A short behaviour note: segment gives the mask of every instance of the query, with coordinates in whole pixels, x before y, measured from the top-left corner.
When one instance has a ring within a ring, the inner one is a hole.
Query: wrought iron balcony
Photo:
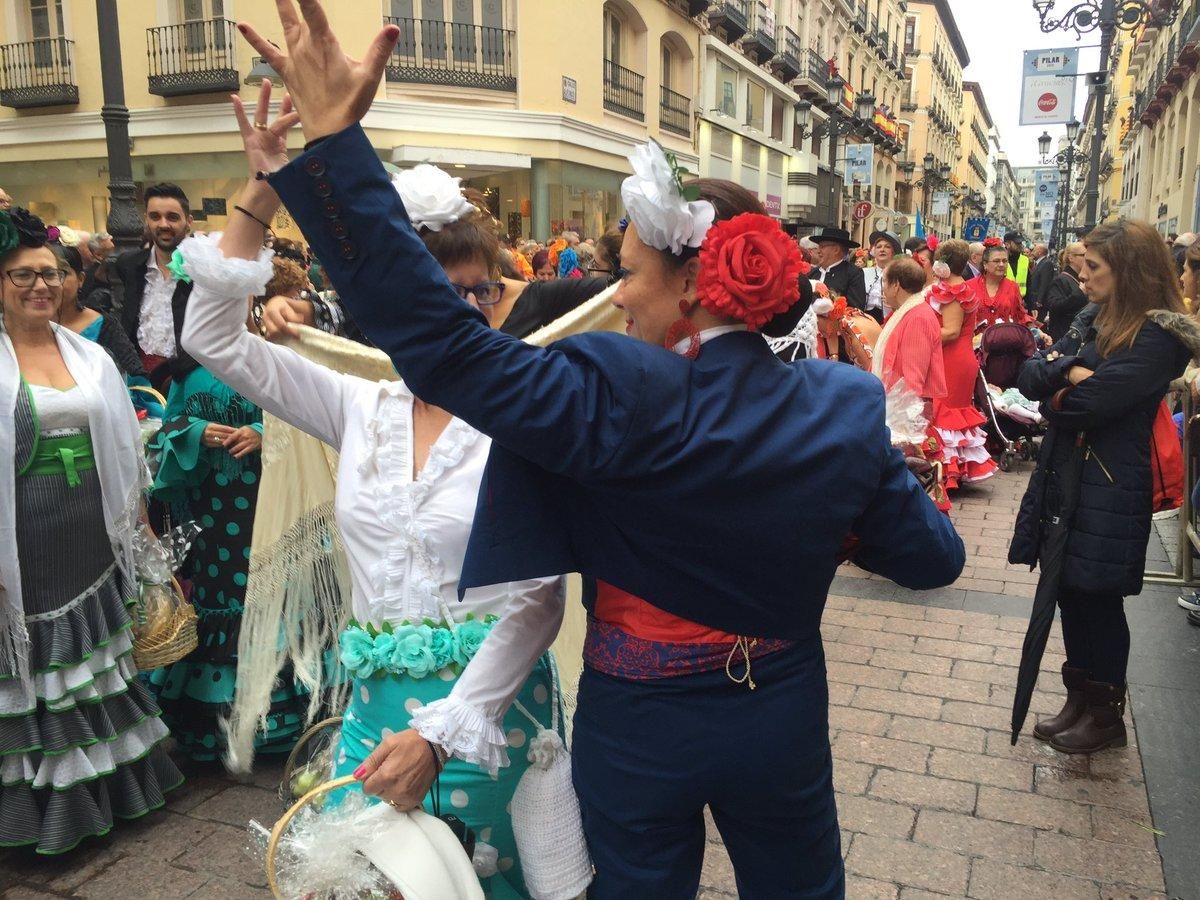
[[[878,34],[878,43],[877,47],[879,55],[883,62],[887,63],[890,51],[890,39],[888,33],[881,29]]]
[[[18,109],[78,104],[79,98],[73,59],[73,42],[62,38],[51,38],[0,46],[0,105]]]
[[[748,16],[748,0],[719,0],[709,8],[708,17],[710,25],[723,31],[727,42],[734,42],[745,35],[749,27]]]
[[[777,30],[777,53],[770,63],[772,69],[782,82],[789,83],[801,73],[801,61],[803,53],[800,38],[793,30],[786,26],[779,26]]]
[[[762,0],[754,0],[752,8],[752,21],[746,35],[742,38],[742,52],[757,64],[761,64],[775,55],[777,46],[775,33],[772,28],[773,22],[768,10]]]
[[[866,42],[873,47],[878,47],[878,35],[879,31],[877,15],[871,15],[869,22],[868,29],[866,33]]]
[[[860,0],[856,12],[855,17],[851,24],[853,28],[861,34],[866,32],[868,25],[868,13],[866,0]]]
[[[644,122],[644,76],[622,67],[611,60],[604,59],[604,96],[603,101],[605,109]]]
[[[796,87],[798,91],[807,95],[820,104],[825,104],[827,95],[826,85],[829,78],[829,65],[816,50],[809,47],[801,58],[801,70],[799,74],[799,82]]]
[[[687,0],[687,12],[689,17],[695,17],[707,11],[711,4],[711,0]]]
[[[689,138],[691,134],[691,101],[685,96],[671,90],[665,86],[661,86],[660,107],[660,127],[664,130]]]
[[[395,24],[400,30],[399,38],[385,69],[387,82],[424,84],[514,92],[518,86],[512,57],[516,32],[498,28],[437,20],[385,17],[385,24]]]
[[[147,29],[149,86],[150,93],[166,97],[222,92],[239,91],[240,82],[236,59],[237,44],[234,23],[225,19],[209,19]]]

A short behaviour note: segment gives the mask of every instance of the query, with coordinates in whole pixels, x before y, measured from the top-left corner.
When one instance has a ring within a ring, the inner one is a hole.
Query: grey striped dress
[[[153,698],[136,678],[128,607],[136,591],[116,565],[106,530],[98,472],[93,469],[79,472],[80,483],[72,489],[63,475],[19,475],[16,481],[16,523],[22,594],[30,640],[30,670],[37,678],[24,679],[0,670],[0,846],[29,846],[42,854],[63,853],[88,837],[108,833],[117,818],[134,819],[164,805],[163,793],[183,780],[159,742],[168,734]],[[35,416],[28,391],[20,391],[15,413],[16,459],[8,462],[19,473],[36,447]],[[87,419],[73,424],[86,433]]]

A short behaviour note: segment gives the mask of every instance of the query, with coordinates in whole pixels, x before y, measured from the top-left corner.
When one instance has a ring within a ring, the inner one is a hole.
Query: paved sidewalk
[[[1013,682],[1035,577],[1003,561],[1012,521],[1028,472],[997,477],[960,497],[954,518],[968,546],[969,558],[962,580],[952,588],[918,595],[849,568],[837,579],[824,620],[831,698],[831,734],[850,897],[915,898],[1141,898],[1164,897],[1163,868],[1155,843],[1137,739],[1131,727],[1131,747],[1091,759],[1063,757],[1027,736],[1011,748],[1007,730]],[[267,898],[264,875],[243,851],[248,819],[271,823],[282,809],[274,791],[279,769],[266,766],[249,781],[237,781],[217,770],[194,773],[164,811],[117,828],[111,837],[86,846],[64,859],[40,860],[16,851],[0,851],[0,896],[7,898]],[[710,900],[737,894],[730,865],[711,823],[701,896]],[[1063,691],[1056,674],[1063,652],[1057,633],[1052,637],[1030,719],[1058,711]],[[1172,826],[1178,841],[1196,833],[1181,821]],[[1141,717],[1138,693],[1126,718]]]

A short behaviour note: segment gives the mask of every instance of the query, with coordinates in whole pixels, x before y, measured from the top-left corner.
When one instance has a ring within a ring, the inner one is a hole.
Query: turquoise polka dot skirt
[[[513,707],[502,722],[508,738],[510,766],[500,769],[495,780],[477,766],[451,758],[440,777],[440,803],[443,814],[454,814],[473,830],[478,840],[497,848],[499,858],[497,874],[481,881],[486,895],[497,900],[527,897],[511,825],[510,802],[521,776],[529,767],[525,749],[536,733],[534,725]],[[391,674],[354,680],[352,697],[344,717],[340,742],[335,752],[335,778],[353,773],[384,737],[408,727],[412,712],[418,707],[448,696],[457,679],[450,667],[423,678]],[[520,703],[547,728],[551,722],[551,673],[549,655],[541,657],[517,698]],[[432,814],[432,801],[427,796],[424,806]]]

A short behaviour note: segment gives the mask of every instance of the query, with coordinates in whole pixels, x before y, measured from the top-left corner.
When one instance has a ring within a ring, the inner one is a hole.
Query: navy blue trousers
[[[828,738],[828,695],[821,644],[815,641],[753,661],[754,689],[731,682],[724,670],[649,681],[631,681],[608,676],[586,667],[581,680],[573,730],[573,773],[596,877],[588,896],[597,900],[640,898],[695,900],[705,848],[704,806],[709,806],[733,864],[740,896],[746,900],[844,897],[844,880]]]

